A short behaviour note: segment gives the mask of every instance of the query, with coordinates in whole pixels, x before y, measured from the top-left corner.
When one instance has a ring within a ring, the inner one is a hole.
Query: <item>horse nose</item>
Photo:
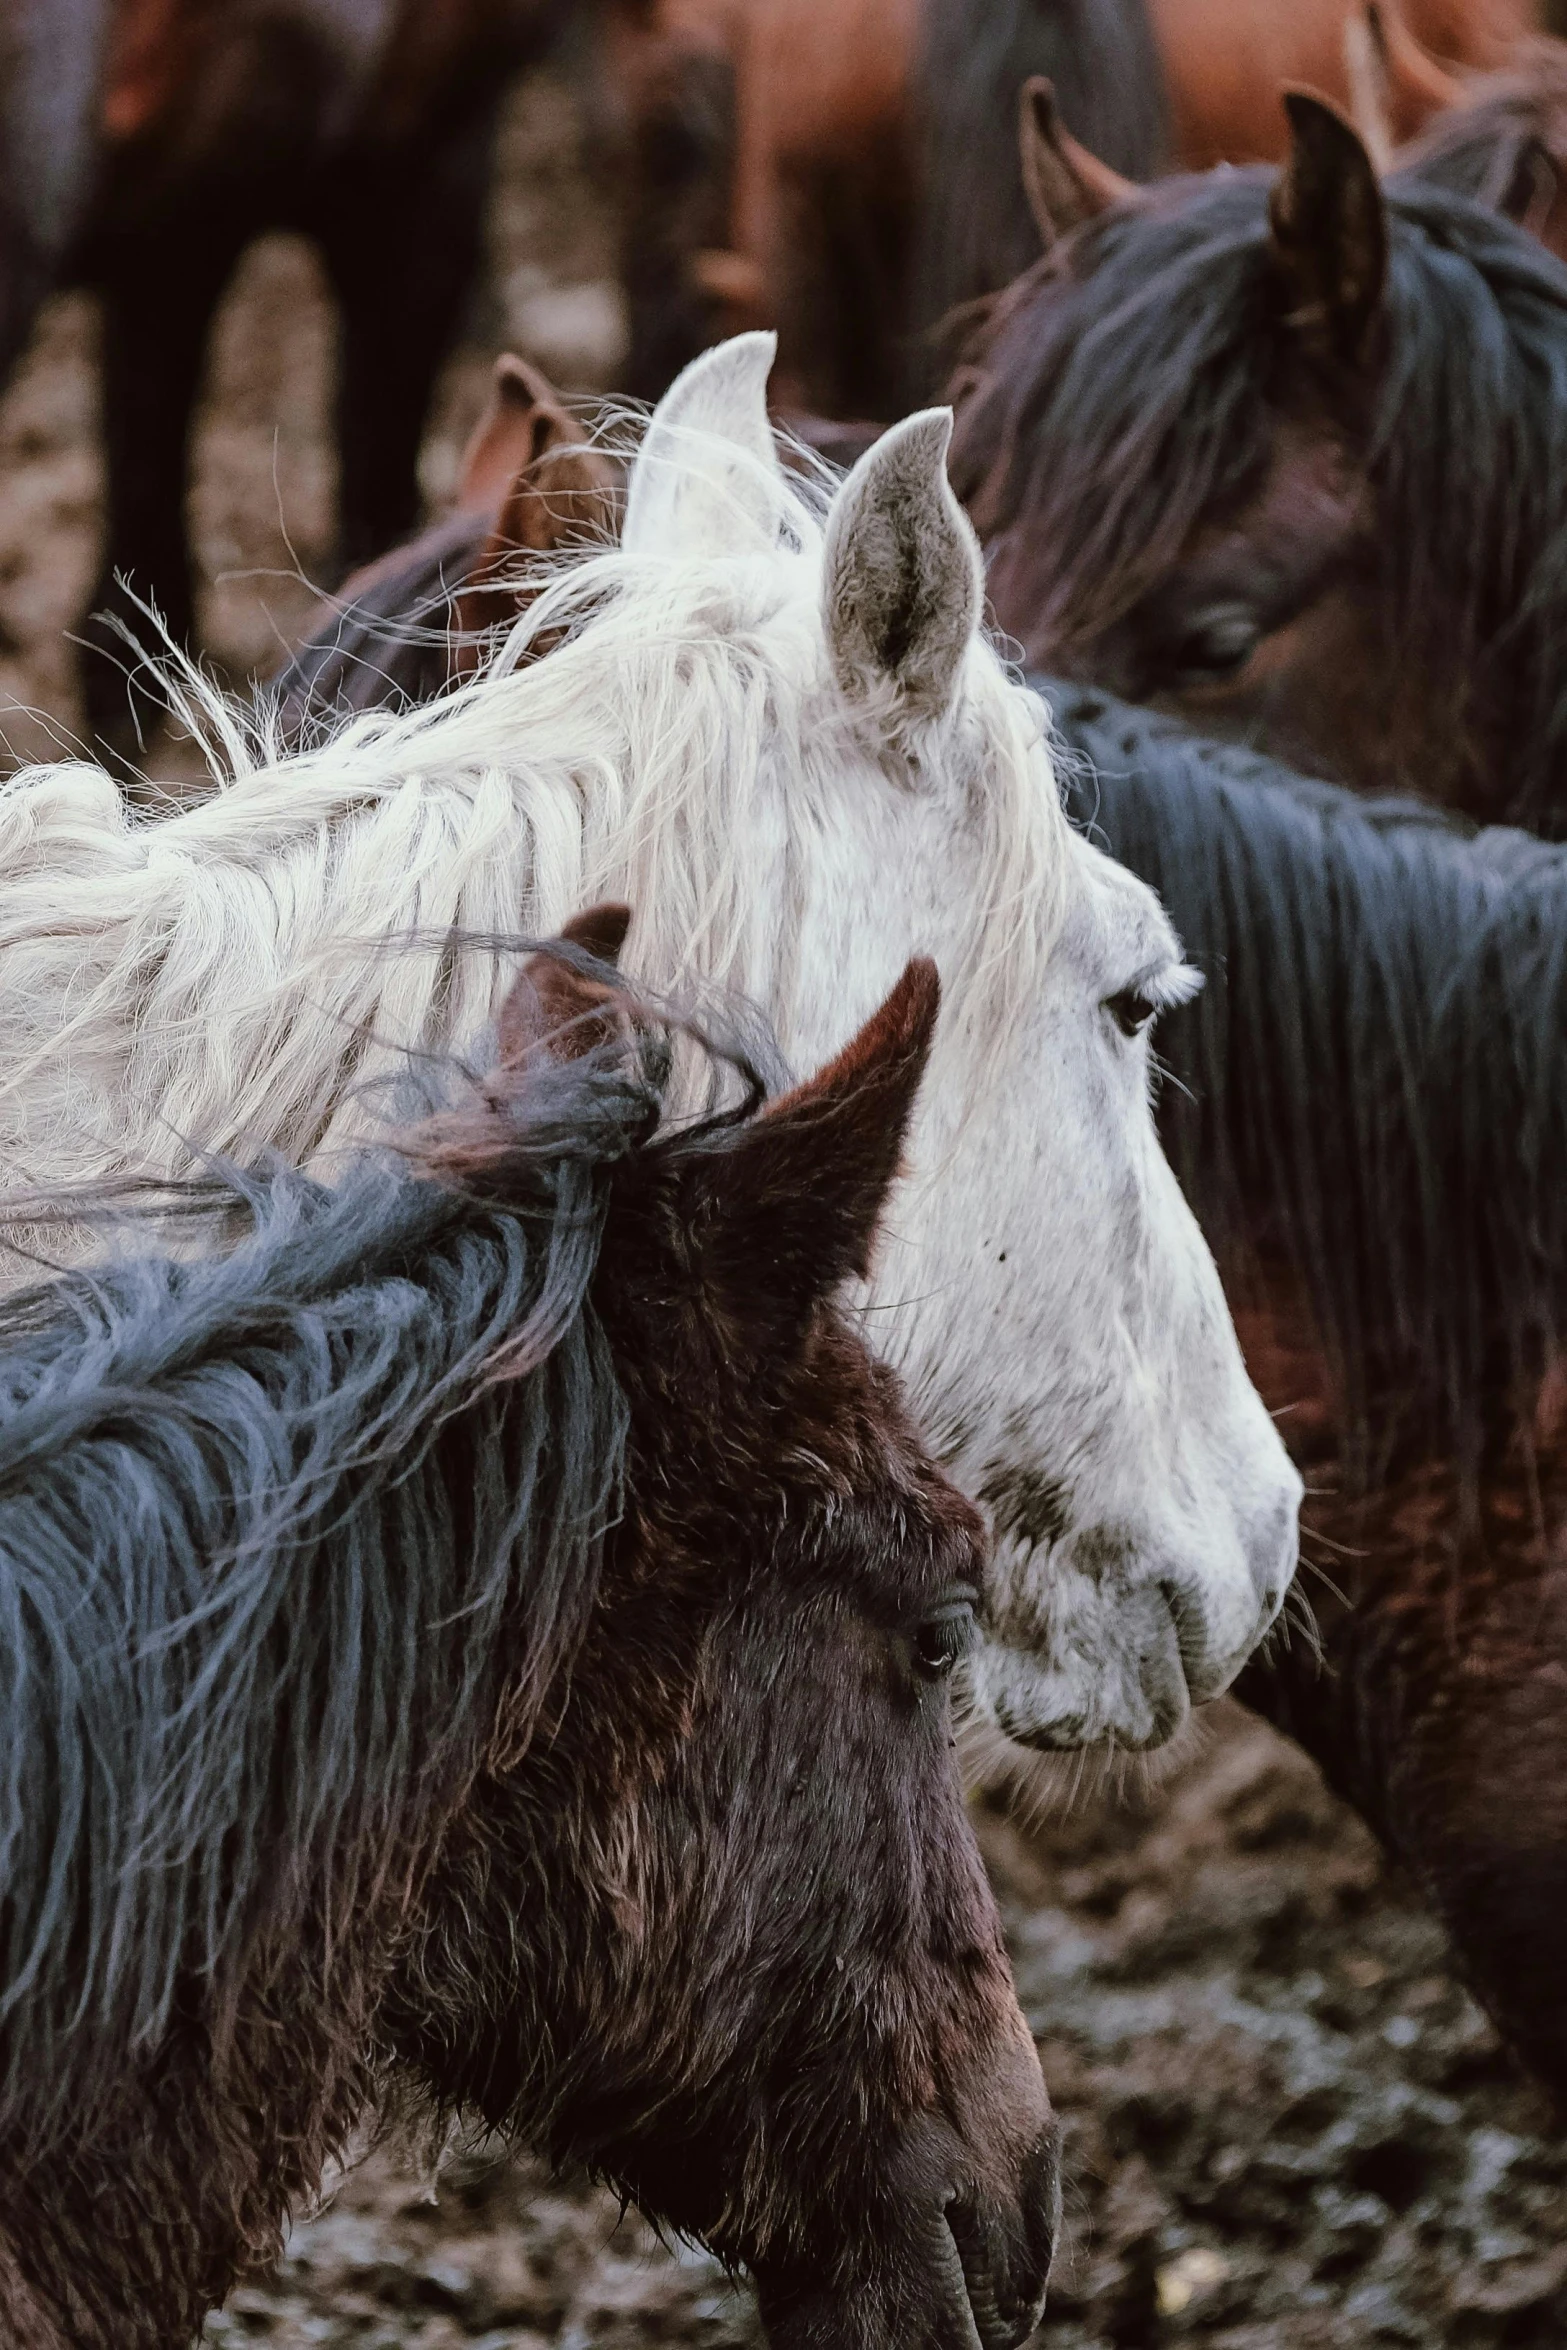
[[[1022,2163],[1014,2211],[1007,2213],[982,2208],[959,2194],[948,2204],[945,2218],[959,2257],[969,2309],[983,2350],[1017,2350],[1040,2323],[1060,2225],[1061,2199],[1058,2129],[1052,2122]]]

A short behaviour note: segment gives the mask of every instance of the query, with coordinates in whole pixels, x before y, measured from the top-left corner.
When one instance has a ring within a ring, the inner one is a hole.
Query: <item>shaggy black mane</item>
[[[402,1157],[371,1153],[332,1190],[281,1164],[154,1188],[160,1223],[106,1263],[0,1301],[0,2133],[13,2150],[85,2126],[114,2083],[104,2053],[152,2050],[194,1984],[219,2043],[247,1981],[306,1919],[328,1949],[337,1927],[402,1882],[423,1837],[465,1794],[504,1688],[512,1740],[580,1641],[597,1591],[601,1540],[619,1510],[626,1408],[589,1300],[616,1168],[637,1151],[715,1147],[737,1111],[656,1139],[670,1050],[650,1035],[637,1055],[603,1043],[568,1061],[533,1055],[520,1088],[462,1093],[427,1133],[468,1135],[463,1099],[478,1101],[473,1183],[431,1180]],[[169,1216],[209,1228],[217,1206],[245,1233],[227,1252],[184,1257],[168,1252]],[[753,1106],[762,1082],[738,1050],[721,1054]]]
[[[985,541],[1000,604],[1037,617],[1041,639],[1065,648],[1117,620],[1178,557],[1197,522],[1256,485],[1269,447],[1269,395],[1299,358],[1285,334],[1267,254],[1268,170],[1251,170],[1164,182],[1149,206],[1108,212],[994,301],[966,356],[977,373],[953,442],[952,476]],[[1567,796],[1554,789],[1567,745],[1567,689],[1559,653],[1567,623],[1567,269],[1507,221],[1456,194],[1408,179],[1390,183],[1385,355],[1372,391],[1368,470],[1378,497],[1382,598],[1396,642],[1454,681],[1455,701],[1472,682],[1481,711],[1505,716],[1518,761],[1506,813],[1532,823],[1567,822]]]
[[[1222,1262],[1274,1246],[1300,1271],[1346,1402],[1346,1464],[1357,1479],[1375,1483],[1398,1454],[1454,1452],[1472,1480],[1511,1421],[1545,1355],[1567,1337],[1567,851],[1502,827],[1473,832],[1411,802],[1369,802],[1090,691],[1046,684],[1065,741],[1083,760],[1069,787],[1076,813],[1116,856],[1157,888],[1208,986],[1196,1002],[1160,1023],[1159,1055],[1178,1081],[1164,1095],[1166,1139]]]

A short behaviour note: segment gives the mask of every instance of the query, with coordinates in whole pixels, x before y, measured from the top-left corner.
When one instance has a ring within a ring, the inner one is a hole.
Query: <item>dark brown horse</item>
[[[976,1517],[919,1448],[890,1374],[874,1366],[832,1300],[867,1259],[931,1039],[935,969],[914,963],[880,1012],[823,1073],[765,1109],[659,1133],[667,1047],[585,943],[614,954],[630,915],[610,906],[525,968],[501,1016],[497,1066],[330,1191],[283,1168],[173,1191],[192,1210],[234,1213],[249,1235],[221,1255],[129,1255],[0,1307],[0,1613],[6,1625],[0,1929],[0,2335],[36,2350],[169,2350],[260,2259],[358,2120],[386,2102],[472,2116],[559,2159],[587,2164],[656,2216],[754,2269],[773,2340],[805,2350],[1009,2350],[1036,2322],[1055,2224],[1054,2131],[953,1766],[948,1677],[975,1635],[985,1566]]]
[[[1289,98],[1295,143],[1287,167],[1172,180],[1104,203],[1102,189],[1075,187],[1073,223],[1036,267],[995,300],[973,337],[959,381],[952,473],[987,546],[991,592],[1001,624],[1040,662],[1259,743],[1308,770],[1369,786],[1407,788],[1477,815],[1567,829],[1567,700],[1560,692],[1559,647],[1567,627],[1567,271],[1498,213],[1407,174],[1382,190],[1356,133],[1320,100]],[[1056,150],[1040,184],[1072,183],[1072,156]]]
[[[1174,1073],[1160,1121],[1222,1266],[1249,1362],[1307,1479],[1305,1589],[1322,1645],[1297,1630],[1242,1676],[1240,1693],[1303,1743],[1409,1870],[1449,1930],[1461,1969],[1515,2050],[1567,2101],[1567,2015],[1561,1996],[1560,1941],[1567,1891],[1567,1226],[1567,850],[1503,829],[1472,834],[1406,802],[1368,803],[1080,688],[1048,688],[1068,742],[1083,758],[1073,786],[1079,811],[1113,851],[1159,890],[1209,985],[1166,1029],[1160,1052]]]
[[[95,0],[21,0],[26,43],[16,45],[0,111],[0,367],[16,354],[36,300],[61,277],[87,284],[101,295],[108,514],[103,566],[88,627],[87,706],[93,726],[123,738],[128,710],[116,620],[143,622],[118,580],[155,605],[179,642],[191,635],[194,601],[183,514],[190,424],[213,314],[241,253],[261,232],[285,227],[312,237],[320,248],[339,309],[340,558],[358,565],[407,533],[418,517],[416,453],[435,377],[458,329],[477,265],[498,106],[511,73],[544,53],[567,0]],[[73,62],[69,145],[60,151],[46,220],[16,234],[17,195],[65,100],[48,65],[55,51]]]

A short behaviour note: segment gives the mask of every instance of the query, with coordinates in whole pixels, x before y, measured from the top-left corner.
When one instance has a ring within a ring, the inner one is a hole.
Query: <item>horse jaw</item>
[[[778,339],[770,330],[741,334],[702,353],[683,370],[654,409],[629,475],[622,547],[637,554],[709,554],[742,548],[748,538],[769,546],[776,540],[783,484],[765,399]]]
[[[1278,1615],[1295,1566],[1300,1482],[1247,1374],[1212,1259],[1153,1132],[1146,1043],[1126,1038],[1106,1008],[1135,972],[1180,971],[1174,939],[1152,893],[1077,836],[1060,839],[1065,905],[1055,922],[1031,891],[1017,932],[997,913],[989,927],[989,982],[967,962],[960,912],[994,853],[985,838],[985,796],[971,769],[973,714],[961,706],[928,752],[915,790],[865,774],[863,792],[846,794],[831,872],[824,865],[798,951],[801,968],[833,974],[786,1042],[800,1066],[825,1053],[886,985],[889,955],[920,942],[943,968],[945,1008],[866,1298],[876,1342],[900,1370],[949,1474],[989,1510],[995,1539],[988,1642],[970,1670],[978,1712],[1009,1739],[1031,1749],[1159,1745],[1230,1682]],[[1041,800],[1052,788],[1042,753],[1037,777]]]

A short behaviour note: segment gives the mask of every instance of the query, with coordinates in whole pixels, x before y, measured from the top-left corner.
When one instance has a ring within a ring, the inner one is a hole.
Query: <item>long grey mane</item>
[[[250,1232],[221,1256],[130,1255],[0,1303],[0,2132],[17,2147],[91,2111],[108,2057],[154,2049],[180,1989],[195,1984],[218,2039],[242,1978],[307,1914],[323,1938],[411,1865],[412,1839],[463,1795],[504,1685],[510,1730],[573,1648],[594,1595],[600,1539],[616,1510],[625,1414],[605,1344],[585,1303],[600,1244],[609,1169],[652,1130],[658,1073],[597,1056],[541,1070],[511,1115],[502,1205],[457,1193],[384,1156],[364,1159],[334,1191],[282,1166],[206,1178],[195,1206],[224,1195]]]
[[[1428,1453],[1453,1447],[1471,1474],[1567,1328],[1567,851],[1505,827],[1475,831],[1410,801],[1369,802],[1090,691],[1044,682],[1066,740],[1082,761],[1071,790],[1077,815],[1162,894],[1189,953],[1210,975],[1204,995],[1161,1025],[1159,1053],[1181,1082],[1164,1096],[1166,1138],[1222,1262],[1249,1248],[1280,1249],[1299,1272],[1347,1402],[1351,1470],[1372,1479],[1412,1440]]]

